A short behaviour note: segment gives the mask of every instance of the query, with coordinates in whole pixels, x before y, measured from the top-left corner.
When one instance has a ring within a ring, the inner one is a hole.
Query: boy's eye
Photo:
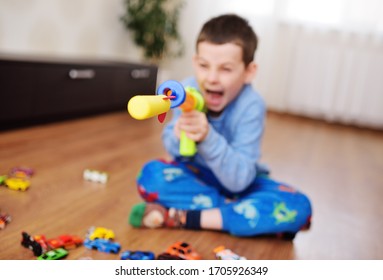
[[[208,65],[206,64],[201,63],[198,65],[202,68],[208,68]]]
[[[223,71],[226,72],[230,72],[233,70],[230,68],[223,68]]]

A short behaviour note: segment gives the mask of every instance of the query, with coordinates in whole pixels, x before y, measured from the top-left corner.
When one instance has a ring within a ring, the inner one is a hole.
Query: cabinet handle
[[[150,70],[148,69],[133,69],[131,72],[131,77],[134,79],[144,79],[149,78],[150,74]]]
[[[77,69],[71,69],[69,72],[69,77],[72,79],[93,79],[95,75],[95,71],[92,69],[83,69],[81,70]]]

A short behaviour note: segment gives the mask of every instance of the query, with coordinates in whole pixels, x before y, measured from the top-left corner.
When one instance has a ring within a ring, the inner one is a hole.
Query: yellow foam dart
[[[169,111],[171,106],[171,101],[162,95],[137,95],[130,99],[127,107],[128,111],[132,117],[138,120],[142,120],[161,115]]]

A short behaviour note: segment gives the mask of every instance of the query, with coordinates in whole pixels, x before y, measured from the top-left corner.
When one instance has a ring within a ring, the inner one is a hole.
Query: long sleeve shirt
[[[193,160],[198,164],[210,169],[224,188],[230,193],[234,194],[244,191],[251,183],[255,178],[257,174],[257,168],[261,155],[261,142],[264,129],[265,113],[265,104],[261,96],[253,88],[250,84],[246,84],[242,89],[238,96],[230,103],[226,106],[222,113],[217,117],[207,116],[209,124],[209,130],[208,134],[204,140],[197,145],[198,150]],[[164,129],[162,134],[162,138],[165,148],[171,156],[175,158],[179,157],[179,140],[174,133],[174,126],[176,121],[182,112],[179,108],[175,108],[173,112],[173,116]],[[198,90],[198,85],[195,78],[190,78],[182,82],[184,86],[192,86]]]

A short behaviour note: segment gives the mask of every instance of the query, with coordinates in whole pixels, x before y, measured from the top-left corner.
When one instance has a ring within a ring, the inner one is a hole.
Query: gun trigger
[[[158,119],[160,123],[163,123],[166,117],[166,112],[164,113],[162,113],[158,115]]]

